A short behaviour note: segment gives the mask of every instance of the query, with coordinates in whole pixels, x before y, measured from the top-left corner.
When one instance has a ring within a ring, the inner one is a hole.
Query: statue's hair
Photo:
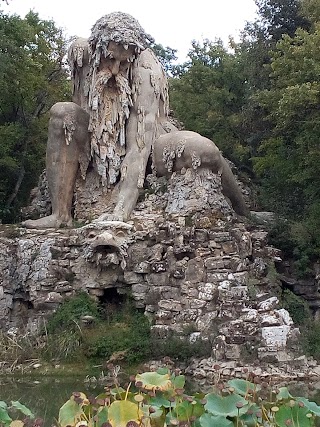
[[[108,56],[107,48],[110,41],[122,44],[126,49],[130,45],[135,46],[137,51],[143,50],[154,41],[152,37],[145,32],[137,20],[130,15],[122,12],[114,12],[104,16],[97,21],[92,28],[92,33],[89,39],[92,51],[99,50],[104,56]]]

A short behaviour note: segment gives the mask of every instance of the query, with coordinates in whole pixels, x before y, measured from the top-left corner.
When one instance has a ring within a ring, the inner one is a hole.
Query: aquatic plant
[[[258,384],[247,379],[233,379],[224,384],[220,380],[213,391],[206,393],[187,394],[185,390],[185,377],[177,371],[171,372],[166,368],[162,368],[155,372],[145,372],[131,377],[129,383],[122,387],[119,382],[119,366],[112,366],[113,384],[105,388],[105,391],[94,398],[89,397],[81,392],[74,392],[70,398],[60,409],[58,419],[58,427],[167,427],[171,426],[190,427],[305,427],[315,426],[316,421],[320,416],[320,406],[304,397],[293,397],[286,387],[281,387],[276,391],[269,389],[267,384]],[[8,407],[5,402],[0,401],[0,426],[9,427],[41,427],[41,420],[34,417],[30,410],[18,402],[12,402]],[[14,418],[11,414],[16,409],[25,416],[22,420]]]
[[[135,376],[125,389],[118,385],[114,388],[107,389],[95,399],[88,399],[83,393],[76,393],[60,408],[59,421],[60,427],[87,425],[95,427],[164,427],[169,426],[192,427],[256,427],[260,426],[271,427],[305,427],[314,426],[316,418],[320,416],[320,406],[303,397],[293,397],[286,387],[281,387],[276,394],[271,392],[268,399],[261,399],[261,386],[244,379],[234,379],[229,381],[222,387],[207,394],[199,393],[192,395],[185,393],[185,376],[174,373],[170,373],[167,369],[161,369],[156,372],[146,372]]]

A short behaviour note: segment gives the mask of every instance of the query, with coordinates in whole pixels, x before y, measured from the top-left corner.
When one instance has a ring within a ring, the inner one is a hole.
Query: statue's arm
[[[126,133],[126,154],[121,169],[121,180],[119,186],[119,192],[117,202],[113,216],[126,220],[130,215],[136,204],[139,193],[139,188],[143,187],[146,171],[147,162],[151,152],[152,146],[159,133],[158,122],[159,124],[159,115],[163,114],[162,112],[167,81],[161,66],[151,51],[147,50],[142,52],[133,72],[133,104],[127,126]]]
[[[73,85],[73,94],[72,101],[81,106],[84,110],[88,111],[88,80],[87,82],[89,71],[89,43],[87,39],[81,38],[76,38],[72,43],[69,48],[68,53],[68,61],[70,68]]]

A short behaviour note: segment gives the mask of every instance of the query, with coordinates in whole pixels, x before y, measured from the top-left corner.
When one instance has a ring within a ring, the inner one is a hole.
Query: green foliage
[[[221,393],[217,391],[206,394],[187,395],[183,387],[176,385],[176,376],[165,369],[161,369],[157,372],[147,372],[137,375],[134,379],[134,386],[130,383],[126,390],[119,386],[117,378],[115,378],[115,388],[107,388],[105,393],[100,394],[97,398],[88,400],[84,393],[74,393],[60,410],[59,417],[59,423],[60,427],[74,426],[82,421],[86,421],[90,425],[97,427],[105,426],[112,427],[134,427],[139,426],[162,427],[169,425],[176,425],[188,427],[207,427],[211,426],[228,427],[262,426],[275,427],[284,427],[288,426],[299,427],[314,426],[316,420],[320,414],[320,407],[315,403],[304,398],[294,397],[289,393],[286,387],[281,387],[277,395],[270,393],[270,399],[262,398],[259,386],[243,379],[230,380]]]
[[[0,425],[7,427],[11,426],[12,427],[16,425],[16,427],[22,427],[28,423],[32,426],[37,423],[31,422],[35,417],[33,413],[24,405],[17,401],[11,401],[10,405],[3,401],[0,401]],[[24,421],[19,421],[18,423],[14,421],[18,411],[21,418],[21,415],[22,414]]]
[[[164,47],[163,45],[155,43],[154,42],[151,46],[152,49],[168,74],[172,75],[176,73],[176,67],[177,67],[173,62],[177,59],[176,54],[177,50],[169,47],[169,46]]]
[[[239,164],[239,159],[246,160],[247,151],[242,139],[243,130],[240,112],[243,101],[245,88],[243,74],[238,62],[238,58],[227,50],[220,41],[213,43],[206,40],[202,45],[196,42],[192,43],[192,48],[189,52],[189,61],[181,67],[179,75],[170,81],[170,99],[172,108],[177,116],[184,124],[186,128],[196,131],[214,141],[223,151],[227,157]]]
[[[21,206],[26,203],[30,189],[36,184],[39,175],[44,166],[47,134],[48,110],[57,100],[69,100],[71,93],[67,79],[67,72],[64,65],[64,58],[66,51],[66,42],[60,29],[56,28],[53,22],[40,20],[36,13],[31,12],[23,19],[15,15],[7,15],[0,11],[0,153],[0,219],[4,222],[8,222],[18,219],[18,213]]]
[[[152,357],[159,358],[166,356],[170,357],[170,358],[182,361],[187,361],[194,357],[208,357],[211,355],[212,347],[210,341],[204,340],[199,339],[194,342],[190,342],[186,338],[178,337],[172,335],[164,339],[158,339],[154,337],[152,340]]]
[[[137,363],[147,358],[151,352],[150,329],[150,325],[145,315],[130,307],[129,309],[125,307],[116,314],[111,316],[107,322],[102,322],[99,326],[94,329],[83,331],[83,351],[86,356],[90,358],[102,360],[108,360],[114,354],[120,352],[121,356],[127,363],[132,364]]]
[[[311,315],[309,307],[307,301],[302,298],[296,295],[291,291],[289,289],[285,289],[282,293],[281,298],[281,306],[287,310],[290,314],[295,324],[300,325],[304,325],[309,324],[311,319]]]
[[[47,324],[47,330],[49,333],[53,333],[65,330],[69,331],[77,328],[77,324],[78,324],[82,316],[89,315],[99,320],[100,316],[98,305],[87,293],[83,292],[79,292],[74,296],[62,303],[56,312],[52,315]]]
[[[304,328],[302,328],[302,341],[304,350],[306,354],[313,357],[319,361],[320,359],[320,323],[317,319],[316,321],[311,321],[305,324]]]
[[[74,392],[68,401],[63,404],[59,412],[58,423],[59,427],[86,425],[93,427],[163,427],[167,426],[202,427],[252,427],[256,426],[275,427],[314,427],[320,416],[320,406],[304,397],[295,397],[291,395],[286,387],[280,387],[277,393],[269,393],[268,399],[263,395],[261,389],[258,385],[243,379],[232,379],[226,384],[217,384],[216,390],[207,394],[200,392],[193,395],[186,394],[184,389],[185,379],[183,375],[176,375],[164,367],[155,372],[145,372],[132,377],[129,385],[124,390],[119,383],[117,373],[113,370],[113,385],[105,386],[105,391],[94,398],[88,398],[83,392]],[[19,402],[12,402],[9,407],[4,401],[0,401],[0,425],[6,427],[16,427],[41,426],[43,421],[34,417],[30,410]],[[12,410],[18,410],[23,420],[12,421]]]

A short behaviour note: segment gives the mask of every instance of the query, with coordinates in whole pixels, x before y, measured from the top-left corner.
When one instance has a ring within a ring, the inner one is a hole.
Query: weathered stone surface
[[[290,326],[286,325],[284,326],[278,326],[262,327],[261,331],[262,333],[262,337],[265,343],[266,347],[268,347],[274,349],[282,349],[286,347],[287,340],[290,329]]]
[[[97,300],[105,298],[106,290],[114,287],[120,295],[131,295],[137,307],[144,309],[153,326],[151,331],[161,338],[176,332],[183,337],[187,329],[192,330],[187,339],[210,339],[215,357],[224,363],[234,360],[241,361],[243,346],[249,346],[251,352],[264,361],[271,359],[279,362],[290,356],[287,342],[298,342],[299,338],[288,312],[280,307],[278,299],[272,295],[271,289],[278,285],[268,276],[266,266],[273,265],[276,252],[266,245],[266,233],[259,229],[247,229],[244,223],[238,221],[228,205],[220,204],[222,197],[219,178],[209,177],[216,182],[202,186],[197,191],[198,180],[191,181],[192,173],[185,176],[175,174],[167,184],[167,189],[147,195],[134,212],[130,224],[133,228],[128,232],[127,247],[122,254],[115,250],[101,248],[95,251],[91,248],[84,230],[34,230],[16,229],[14,238],[7,238],[0,234],[0,326],[4,329],[11,327],[22,327],[26,324],[18,314],[18,301],[28,301],[29,328],[35,329],[43,313],[47,315],[58,307],[59,303],[79,289],[85,290]],[[191,189],[199,198],[193,197],[185,205],[180,201]],[[219,197],[207,206],[200,205],[204,199],[214,198],[220,190]],[[235,373],[233,365],[225,365],[224,369]],[[189,185],[189,189],[178,190],[179,185]],[[178,211],[175,215],[172,210],[178,203]],[[158,180],[152,177],[153,186]],[[211,374],[215,370],[210,364]]]

